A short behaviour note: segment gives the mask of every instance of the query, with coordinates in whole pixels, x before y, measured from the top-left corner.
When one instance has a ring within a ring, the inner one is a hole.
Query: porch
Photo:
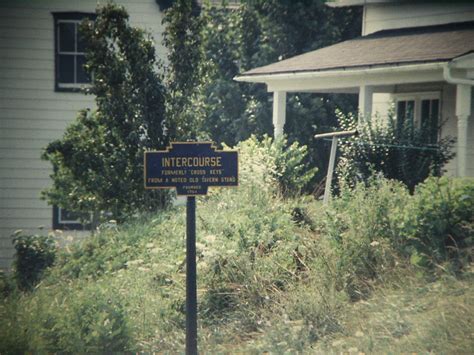
[[[474,176],[474,124],[472,124],[472,111],[474,72],[474,22],[461,24],[434,26],[423,28],[384,31],[324,48],[246,72],[234,79],[238,81],[266,84],[268,91],[273,93],[273,116],[274,136],[283,135],[286,118],[286,103],[287,93],[298,92],[329,93],[350,93],[359,95],[359,111],[361,119],[377,112],[384,116],[391,101],[411,101],[416,115],[420,116],[426,100],[438,100],[438,109],[439,121],[444,123],[442,129],[442,136],[453,136],[457,138],[455,159],[447,166],[448,174],[458,176]]]

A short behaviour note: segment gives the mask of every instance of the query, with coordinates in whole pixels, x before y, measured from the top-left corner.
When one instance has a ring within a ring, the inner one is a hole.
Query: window
[[[421,123],[422,127],[426,127],[429,131],[429,137],[430,143],[435,143],[438,141],[439,119],[439,99],[421,99]]]
[[[70,12],[66,13],[54,13],[55,45],[55,91],[76,91],[82,86],[90,82],[90,80],[84,68],[85,60],[85,48],[79,32],[79,25],[84,18],[94,18],[93,14],[80,13],[76,12]]]
[[[80,213],[69,211],[60,207],[54,206],[53,209],[53,229],[72,230],[89,230],[91,227],[91,215],[85,215]]]
[[[436,143],[438,139],[439,124],[440,102],[439,93],[434,92],[432,93],[418,93],[398,95],[394,95],[396,103],[397,128],[400,129],[408,122],[412,123],[415,127],[421,127],[429,130],[429,139],[431,143]]]
[[[405,124],[409,124],[413,125],[414,124],[415,102],[414,100],[398,100],[397,103],[397,130],[401,130]]]

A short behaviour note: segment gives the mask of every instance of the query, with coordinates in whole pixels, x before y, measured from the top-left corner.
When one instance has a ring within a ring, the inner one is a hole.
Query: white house
[[[237,81],[266,84],[269,92],[273,93],[273,123],[276,136],[283,133],[285,121],[286,97],[288,92],[341,93],[354,93],[359,95],[359,111],[364,115],[370,115],[377,111],[383,114],[391,101],[396,103],[397,119],[407,119],[407,111],[418,122],[434,117],[437,123],[444,122],[441,134],[457,137],[456,158],[447,166],[448,174],[460,176],[474,176],[474,124],[472,115],[474,74],[474,2],[460,1],[446,1],[348,0],[337,0],[327,3],[332,7],[363,5],[363,25],[361,37],[343,42],[248,71],[236,77]]]
[[[75,117],[79,109],[94,107],[93,97],[84,95],[76,90],[86,81],[81,64],[84,58],[83,51],[77,39],[77,24],[84,17],[93,14],[97,5],[107,0],[0,0],[0,207],[0,269],[7,269],[12,259],[13,251],[11,236],[14,231],[19,229],[37,234],[41,225],[45,233],[56,227],[74,227],[74,218],[61,211],[50,206],[39,198],[41,190],[50,185],[51,165],[40,159],[42,149],[51,141],[61,137],[65,128]],[[163,15],[156,0],[115,0],[117,4],[124,5],[130,16],[131,24],[148,30],[154,36],[158,56],[165,60],[165,50],[161,44],[163,29],[162,21]]]

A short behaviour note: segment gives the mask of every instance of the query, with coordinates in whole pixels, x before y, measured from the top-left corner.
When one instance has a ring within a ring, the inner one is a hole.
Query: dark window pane
[[[429,124],[430,120],[430,104],[431,100],[422,100],[421,105],[421,120],[422,126],[426,126]]]
[[[77,52],[81,53],[85,52],[85,44],[83,36],[81,34],[80,28],[80,24],[77,24]]]
[[[69,222],[75,222],[79,221],[81,217],[83,217],[82,213],[67,210],[65,209],[60,208],[60,223]]]
[[[439,100],[437,99],[435,100],[431,100],[431,115],[430,120],[431,136],[431,140],[433,143],[438,141],[438,135],[439,115]]]
[[[407,120],[411,123],[413,123],[414,115],[414,105],[415,105],[414,101],[407,101],[406,108],[406,120]]]
[[[397,128],[400,132],[401,131],[403,126],[406,114],[406,102],[404,101],[398,101],[397,106]]]
[[[91,222],[91,215],[88,213],[71,211],[66,209],[60,208],[58,208],[58,221],[56,221],[60,224],[69,224],[73,223],[76,224],[80,224],[83,222]]]
[[[438,125],[439,111],[439,100],[437,99],[435,100],[431,100],[431,122],[435,124],[436,126]]]
[[[406,101],[398,101],[397,106],[397,120],[403,122],[405,118],[406,114]]]
[[[59,68],[58,73],[58,81],[61,83],[74,83],[74,66],[75,68],[74,61],[74,55],[59,55],[58,58],[58,64]]]
[[[59,39],[59,52],[75,52],[75,23],[59,23],[59,29],[58,33]]]
[[[90,82],[89,76],[86,72],[84,68],[85,61],[85,56],[81,55],[79,55],[75,58],[77,58],[77,82],[80,83],[86,83]]]

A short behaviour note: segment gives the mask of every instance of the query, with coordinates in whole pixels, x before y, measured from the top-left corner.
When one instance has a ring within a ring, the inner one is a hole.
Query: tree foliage
[[[341,156],[338,166],[339,175],[343,183],[353,185],[357,180],[367,181],[372,174],[378,173],[389,179],[394,179],[402,182],[408,187],[410,191],[414,191],[415,186],[423,181],[429,176],[440,176],[446,163],[454,157],[453,151],[454,139],[450,137],[445,137],[433,142],[432,128],[426,124],[419,127],[412,121],[407,120],[403,126],[397,126],[396,119],[392,111],[386,121],[378,117],[368,119],[359,124],[354,116],[339,114],[339,121],[343,130],[358,129],[358,135],[343,139],[340,146]],[[439,136],[441,127],[434,127]]]
[[[206,4],[198,17],[201,25],[193,27],[188,21],[188,33],[193,33],[197,40],[193,43],[179,47],[175,44],[169,48],[173,51],[177,49],[181,54],[170,56],[169,64],[172,72],[181,71],[191,78],[193,85],[178,91],[190,98],[187,105],[178,105],[171,114],[176,117],[188,112],[188,122],[193,122],[197,136],[232,145],[246,139],[252,134],[259,136],[272,135],[272,97],[263,85],[235,82],[234,77],[244,71],[351,38],[360,33],[360,9],[355,8],[333,9],[326,6],[323,1],[299,0],[295,1],[273,0],[244,1],[236,8]],[[340,95],[304,94],[289,94],[288,99],[286,131],[289,145],[296,140],[309,147],[308,160],[312,166],[318,166],[323,172],[325,159],[326,145],[313,139],[314,133],[330,130],[337,125],[335,108],[348,112],[355,108],[355,99]],[[192,52],[195,66],[183,67],[179,58],[184,58]],[[191,4],[191,0],[178,0],[170,11],[177,11],[184,3]],[[167,23],[169,33],[178,32],[172,20]],[[173,38],[180,39],[177,33]]]
[[[165,11],[163,22],[165,26],[164,37],[164,44],[168,51],[168,60],[170,64],[167,68],[166,82],[167,88],[167,116],[170,117],[168,127],[170,131],[170,135],[178,139],[196,139],[198,126],[191,107],[194,90],[199,81],[199,75],[198,64],[201,58],[200,38],[199,34],[202,24],[199,7],[195,0],[176,0],[173,5]]]
[[[165,92],[161,77],[156,70],[155,48],[150,36],[141,30],[130,26],[128,22],[128,15],[123,7],[109,4],[98,8],[96,22],[86,21],[81,24],[81,32],[87,47],[86,60],[86,69],[92,76],[91,85],[87,92],[95,95],[96,111],[82,110],[72,124],[66,130],[62,138],[52,142],[46,147],[43,158],[51,162],[54,169],[52,176],[53,186],[44,192],[44,197],[52,203],[74,211],[108,211],[115,219],[120,219],[139,208],[153,209],[165,203],[165,195],[145,191],[143,187],[143,152],[147,149],[163,148],[167,142],[165,114],[164,108]]]

